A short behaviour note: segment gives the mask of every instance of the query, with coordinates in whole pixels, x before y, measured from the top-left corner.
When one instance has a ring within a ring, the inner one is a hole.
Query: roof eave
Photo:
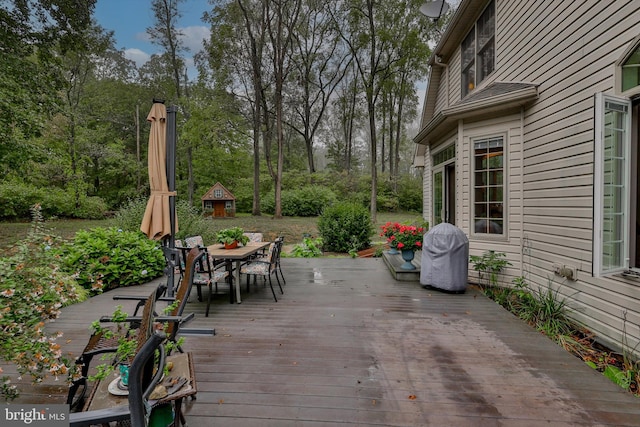
[[[437,113],[427,124],[414,138],[414,143],[426,145],[430,143],[435,135],[441,135],[451,130],[460,119],[477,118],[510,110],[517,107],[525,106],[534,101],[538,98],[538,88],[535,84],[534,85],[521,89],[479,100],[470,102],[466,102],[446,108]]]

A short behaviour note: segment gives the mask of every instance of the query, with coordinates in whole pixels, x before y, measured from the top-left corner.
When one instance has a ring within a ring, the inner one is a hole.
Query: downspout
[[[520,277],[524,276],[524,256],[525,248],[526,240],[524,234],[524,160],[524,148],[525,143],[524,130],[524,107],[522,105],[520,115],[521,147],[520,179],[520,218],[520,240],[521,244],[520,257]]]

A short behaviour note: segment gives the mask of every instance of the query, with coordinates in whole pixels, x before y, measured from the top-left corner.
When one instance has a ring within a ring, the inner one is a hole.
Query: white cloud
[[[204,26],[190,26],[179,29],[183,34],[183,40],[184,44],[189,50],[192,55],[202,50],[203,44],[203,40],[206,39],[208,40],[210,36],[210,31],[208,27]]]
[[[149,60],[151,55],[139,49],[132,48],[130,49],[125,49],[124,53],[126,58],[135,62],[138,67],[142,66],[144,64]]]

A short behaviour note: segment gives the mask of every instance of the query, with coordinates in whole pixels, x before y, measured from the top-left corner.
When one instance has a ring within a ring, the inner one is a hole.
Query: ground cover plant
[[[479,285],[481,291],[488,297],[551,339],[567,351],[584,361],[587,365],[597,370],[624,389],[640,397],[640,363],[631,357],[631,349],[625,341],[621,343],[621,352],[614,351],[598,342],[594,334],[582,326],[577,324],[569,317],[567,300],[559,292],[559,286],[549,279],[546,287],[535,289],[531,288],[524,277],[516,277],[511,287],[497,286],[498,276],[509,263],[503,253],[489,251],[481,256],[470,257],[473,268],[486,278]]]

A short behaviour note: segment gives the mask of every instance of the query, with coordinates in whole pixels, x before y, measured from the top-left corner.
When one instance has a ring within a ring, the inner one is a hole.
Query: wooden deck
[[[418,283],[395,281],[382,259],[323,259],[283,259],[282,263],[287,282],[284,295],[275,303],[268,288],[259,285],[247,293],[243,283],[243,304],[230,305],[228,295],[217,295],[209,318],[204,317],[205,303],[192,302],[186,309],[197,314],[192,327],[216,327],[217,337],[187,337],[185,348],[194,353],[198,386],[197,400],[186,404],[188,426],[391,426],[640,426],[640,402],[470,287],[465,294],[448,294],[422,289]],[[64,330],[64,350],[77,354],[87,340],[89,322],[114,310],[110,293],[64,310],[62,318],[51,326]],[[18,402],[63,402],[66,391],[59,383],[51,382],[24,390]],[[153,288],[151,283],[125,292],[142,294]]]

